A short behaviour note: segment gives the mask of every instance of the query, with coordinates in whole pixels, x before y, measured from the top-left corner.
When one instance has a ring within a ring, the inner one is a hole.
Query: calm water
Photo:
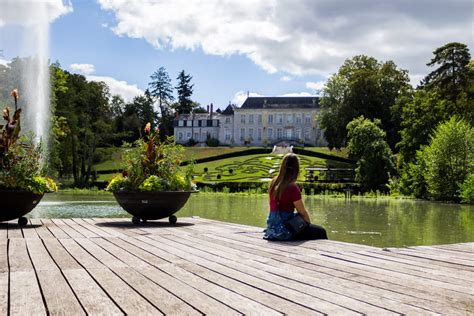
[[[344,199],[318,198],[307,196],[304,203],[311,212],[313,222],[326,227],[330,239],[382,247],[398,247],[416,245],[426,245],[468,242],[474,242],[474,206],[436,203],[426,201],[369,199],[365,200],[357,199],[346,201]],[[249,196],[198,194],[193,194],[185,207],[176,214],[179,217],[197,216],[231,222],[264,227],[268,209],[268,199],[263,196]],[[83,195],[51,194],[46,196],[34,211],[30,213],[30,217],[38,218],[57,217],[129,217],[128,213],[122,210],[111,195]]]

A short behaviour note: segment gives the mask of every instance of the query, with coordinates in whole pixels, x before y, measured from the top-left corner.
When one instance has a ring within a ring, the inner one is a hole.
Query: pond
[[[304,196],[305,203],[311,214],[313,223],[321,225],[327,228],[329,239],[381,247],[396,247],[470,242],[474,242],[474,206],[411,200],[379,199],[357,199],[347,200],[336,198],[324,198],[312,196]],[[224,221],[264,227],[268,209],[268,199],[263,195],[203,194],[194,194],[183,209],[176,214],[179,217],[197,216]],[[73,195],[59,193],[47,195],[29,216],[34,218],[87,217],[130,217],[115,201],[112,195]]]

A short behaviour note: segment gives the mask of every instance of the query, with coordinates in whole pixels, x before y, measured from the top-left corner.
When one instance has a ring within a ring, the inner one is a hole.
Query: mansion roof
[[[300,108],[319,108],[319,98],[315,96],[309,97],[248,97],[241,107],[241,109],[256,109],[273,108],[277,109]]]

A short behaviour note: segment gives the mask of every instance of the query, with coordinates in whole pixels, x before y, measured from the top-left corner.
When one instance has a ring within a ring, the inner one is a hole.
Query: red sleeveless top
[[[287,212],[294,212],[294,206],[293,202],[297,201],[301,199],[301,193],[299,188],[296,184],[292,183],[287,188],[282,194],[281,198],[279,201],[279,208],[278,203],[276,199],[271,194],[269,195],[270,199],[270,212],[282,211]]]

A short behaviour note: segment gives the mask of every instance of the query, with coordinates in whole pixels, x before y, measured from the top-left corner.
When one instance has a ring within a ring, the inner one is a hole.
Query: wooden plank
[[[396,261],[407,262],[414,265],[427,267],[428,266],[434,269],[442,270],[448,273],[457,274],[457,273],[464,274],[471,274],[473,272],[462,269],[462,267],[453,263],[446,262],[419,257],[402,254],[386,250],[388,251],[384,251],[375,253],[371,253],[372,255],[382,257],[387,257],[391,259]]]
[[[42,292],[48,308],[48,312],[52,314],[77,315],[85,314],[82,308],[71,289],[53,260],[49,255],[45,247],[40,239],[26,239],[27,247],[32,261],[38,277]]]
[[[466,261],[468,262],[470,266],[474,266],[474,253],[470,253],[455,251],[450,249],[446,249],[429,246],[417,246],[415,247],[410,247],[406,248],[409,249],[417,251],[426,252],[431,254],[438,255],[440,254],[445,257],[453,259]]]
[[[240,315],[240,313],[208,296],[204,293],[184,283],[153,267],[141,269],[140,273],[157,284],[161,285],[175,295],[185,301],[199,311],[207,315]]]
[[[100,227],[110,228],[120,232],[125,235],[130,236],[143,235],[148,233],[142,231],[133,224],[131,223],[131,219],[125,218],[92,218],[97,224]]]
[[[49,314],[58,315],[85,315],[85,312],[78,301],[69,285],[59,270],[42,270],[37,273],[44,298],[45,299]]]
[[[245,315],[281,315],[281,313],[273,309],[276,300],[273,300],[271,304],[264,305],[256,300],[254,295],[247,292],[243,295],[237,292],[233,286],[226,287],[223,283],[219,282],[220,283],[211,282],[207,279],[196,273],[197,269],[192,272],[183,268],[183,265],[178,266],[173,264],[165,264],[158,267],[163,271],[189,285],[203,292],[217,300]],[[196,265],[187,262],[188,267]],[[221,275],[218,280],[222,281],[223,277]]]
[[[176,296],[171,293],[166,289],[148,279],[134,269],[130,268],[114,268],[113,271],[139,293],[166,315],[201,315],[201,313]]]
[[[324,262],[329,265],[334,264],[347,267],[358,273],[359,275],[371,278],[414,289],[421,293],[426,291],[426,284],[422,284],[417,281],[416,278],[410,275],[377,268],[368,266],[362,266],[356,263],[343,260],[336,254],[324,254],[321,256],[314,252],[306,251],[299,249],[294,249],[300,247],[291,247],[285,243],[266,242],[265,240],[254,239],[254,243],[264,244],[268,247],[285,250],[286,252],[303,255],[307,257],[318,258],[320,262]],[[453,285],[447,285],[432,279],[429,284],[435,287],[430,290],[433,291],[437,291],[438,294],[450,297],[456,293],[451,292],[461,290]],[[248,241],[245,235],[239,234],[230,234],[228,237],[235,240]],[[463,294],[459,294],[460,298],[465,296]]]
[[[52,219],[52,222],[65,233],[70,237],[68,238],[79,238],[83,237],[80,233],[71,227],[62,220],[64,219]]]
[[[312,311],[300,306],[257,289],[234,280],[223,277],[221,274],[205,269],[207,274],[210,274],[211,281],[219,285],[224,284],[229,288],[240,294],[250,295],[252,299],[272,308],[276,306],[289,313],[295,313],[300,312],[307,314]],[[189,286],[184,282],[180,282],[175,279],[168,277],[167,274],[156,276],[156,272],[150,272],[149,277],[156,280],[157,283],[192,305],[197,309],[203,312],[208,313],[218,310],[219,306],[210,306],[205,296],[200,292]],[[170,262],[176,264],[182,261],[180,258],[170,253],[164,252],[156,248],[149,244],[135,238],[129,243],[121,239],[113,239],[109,240],[151,264],[163,269]],[[138,235],[137,238],[145,238]]]
[[[0,222],[0,240],[6,240],[8,237],[8,223],[4,222]]]
[[[450,263],[458,265],[461,268],[468,271],[474,272],[474,263],[470,261],[454,258],[449,255],[446,255],[442,253],[435,253],[431,251],[423,250],[408,249],[394,248],[389,248],[390,251],[411,256],[429,259],[432,260]]]
[[[110,237],[114,237],[114,235],[112,235],[107,232],[106,231],[99,228],[95,225],[93,225],[88,222],[84,219],[80,218],[76,218],[72,219],[76,225],[79,225],[88,230],[92,232],[99,237],[107,238]]]
[[[13,220],[8,222],[8,227],[7,225],[8,231],[8,237],[9,239],[16,238],[23,238],[22,232],[20,227],[17,222],[17,220]]]
[[[31,225],[35,228],[36,232],[40,239],[41,238],[52,238],[54,237],[49,230],[45,227],[44,226],[40,219],[35,218],[31,218],[30,221]]]
[[[203,292],[217,300],[240,311],[245,314],[279,314],[263,305],[257,303],[245,297],[236,294],[223,287],[207,282],[201,278],[197,277],[193,274],[179,268],[173,264],[160,264],[159,269],[189,285]],[[130,266],[135,268],[137,257],[133,256],[116,246],[115,250],[111,249],[109,245],[103,244],[103,242],[98,240],[93,240],[96,242],[101,243],[106,246],[108,251],[112,251],[115,255]],[[121,269],[122,271],[121,277],[128,277],[128,280],[134,282],[133,286],[129,281],[128,283],[137,290],[137,286],[145,286],[147,281],[143,280],[137,283],[136,280],[140,279],[138,276],[130,277],[129,273],[126,273],[127,269]],[[166,310],[161,306],[157,306],[167,314],[173,311],[176,303],[170,306],[166,306]],[[147,292],[150,287],[146,285],[143,292]],[[142,269],[145,262],[141,261]],[[182,300],[179,305],[183,304]],[[117,268],[113,271],[117,272]],[[171,302],[173,300],[165,300]]]
[[[8,288],[9,278],[8,272],[0,272],[0,315],[8,315],[8,296],[9,292]]]
[[[443,245],[438,245],[435,247],[439,247],[461,251],[465,252],[474,253],[474,242],[470,242],[466,243],[449,244]]]
[[[93,238],[100,237],[99,235],[92,231],[88,229],[83,227],[83,226],[78,224],[74,219],[62,219],[63,223],[67,225],[78,232],[81,236],[82,237],[89,238]]]
[[[283,266],[282,262],[289,264],[287,269],[295,274],[299,272],[301,275],[319,277],[320,272],[324,274],[323,280],[331,280],[330,284],[342,282],[341,285],[350,288],[355,288],[363,292],[369,293],[390,300],[396,300],[405,304],[420,307],[429,310],[435,310],[447,314],[457,313],[458,309],[456,302],[447,304],[445,301],[436,300],[431,294],[410,290],[410,289],[389,283],[361,276],[357,272],[345,267],[341,268],[337,265],[317,262],[313,258],[292,254],[288,254],[278,249],[272,249],[272,242],[266,247],[259,246],[227,238],[222,236],[209,235],[199,237],[204,238],[211,238],[211,242],[222,243],[230,247],[239,249],[246,248],[246,251],[250,251],[257,254],[264,254],[270,258],[274,258],[278,262],[277,266]]]
[[[58,239],[62,239],[69,238],[71,237],[68,235],[53,222],[52,220],[48,219],[41,219],[42,224],[43,222],[43,227],[44,227],[49,230],[54,237]]]
[[[9,281],[10,295],[10,313],[13,314],[27,315],[36,314],[46,314],[46,309],[44,305],[41,293],[36,275],[28,255],[24,239],[13,238],[9,242],[8,254],[10,265],[10,277]]]
[[[88,271],[92,276],[101,286],[118,306],[127,314],[133,314],[131,315],[139,314],[162,315],[163,313],[153,306],[133,289],[110,270],[106,268],[100,269],[88,269]]]
[[[0,273],[5,272],[6,272],[9,270],[8,257],[8,240],[6,239],[0,239]]]
[[[67,270],[80,269],[81,267],[71,255],[67,251],[57,239],[53,238],[46,238],[42,240],[48,251],[50,255],[53,259],[57,265],[63,272]]]
[[[124,312],[128,314],[161,314],[158,310],[136,292],[128,285],[119,278],[110,270],[100,262],[100,258],[105,258],[104,253],[100,252],[99,248],[87,243],[89,240],[85,238],[79,238],[78,242],[86,245],[91,252],[99,258],[99,260],[82,248],[75,240],[69,239],[63,239],[59,241],[67,250],[82,266],[86,268],[88,272],[101,287],[112,299],[120,308]],[[122,266],[119,264],[116,266]]]
[[[199,251],[191,249],[182,246],[177,243],[165,241],[162,236],[146,236],[150,239],[154,240],[153,245],[158,248],[164,251],[175,254],[183,259],[207,268],[252,286],[269,292],[277,296],[284,297],[289,300],[296,303],[311,309],[315,312],[330,314],[336,313],[353,314],[355,312],[332,303],[296,290],[291,289],[277,282],[269,275],[267,279],[261,279],[217,263],[215,262],[220,262],[219,257],[208,254],[199,257]]]
[[[30,221],[27,225],[21,227],[22,233],[25,239],[39,239],[39,237],[34,226],[33,226]]]
[[[61,239],[59,240],[62,245],[73,258],[83,267],[87,269],[103,269],[104,267],[97,259],[92,256],[79,245],[75,240],[71,239]]]
[[[117,258],[106,251],[90,240],[86,238],[76,238],[75,241],[90,254],[92,254],[92,257],[106,267],[110,268],[121,267],[126,267],[126,264],[120,260],[117,260]],[[98,266],[94,268],[99,268]]]
[[[120,252],[115,251],[111,252],[115,254],[122,260],[129,265],[135,264],[135,260],[131,258],[128,254],[132,254],[143,260],[146,260],[148,267],[142,266],[138,271],[143,274],[153,271],[153,279],[160,286],[165,288],[176,296],[185,301],[196,309],[204,313],[216,314],[227,313],[233,313],[236,311],[233,311],[224,305],[210,298],[199,291],[173,278],[159,270],[153,270],[149,265],[155,265],[160,266],[168,262],[154,255],[154,252],[149,252],[139,248],[137,248],[135,239],[130,244],[122,239],[115,238],[111,238],[107,240],[124,250]],[[93,242],[101,243],[98,239]],[[107,250],[111,250],[110,245]],[[127,274],[122,276],[126,278]],[[127,251],[128,255],[124,255]]]
[[[87,314],[94,315],[123,315],[124,313],[109,297],[94,280],[84,269],[76,269],[74,270],[65,270],[63,272],[71,287],[81,303]]]
[[[252,253],[230,248],[212,241],[203,240],[202,236],[191,236],[187,238],[181,238],[180,241],[188,240],[193,243],[186,244],[189,246],[202,249],[230,260],[224,264],[236,268],[243,267],[238,263],[240,258],[246,258],[245,265],[252,268],[250,274],[263,278],[268,278],[264,271],[281,277],[281,283],[294,289],[299,290],[318,295],[328,300],[333,300],[339,304],[363,313],[383,313],[383,310],[376,310],[376,305],[387,310],[395,310],[399,312],[421,314],[427,312],[399,302],[391,300],[381,300],[380,294],[374,295],[367,293],[356,283],[351,281],[347,282],[321,273],[309,275],[307,271],[298,271],[294,266],[278,261],[273,262],[262,256],[258,253],[256,255]],[[322,291],[318,291],[310,287],[316,287],[322,289]],[[373,306],[365,306],[365,302]]]
[[[423,268],[412,265],[397,263],[368,255],[357,253],[339,253],[335,256],[343,256],[343,259],[363,264],[369,266],[382,268],[393,271],[411,275],[418,277],[425,278],[429,280],[436,280],[445,283],[456,285],[467,290],[466,280],[472,279],[473,275],[466,275],[467,279],[459,279],[451,274],[443,273],[435,269],[428,267]]]
[[[10,273],[10,314],[15,315],[46,315],[46,309],[43,302],[42,297],[36,276],[34,271],[16,271]]]
[[[103,225],[102,226],[100,221],[94,220],[90,218],[83,218],[82,220],[91,226],[93,226],[111,236],[108,236],[109,237],[125,237],[129,235],[122,233],[116,229]],[[105,236],[102,237],[108,237]]]

